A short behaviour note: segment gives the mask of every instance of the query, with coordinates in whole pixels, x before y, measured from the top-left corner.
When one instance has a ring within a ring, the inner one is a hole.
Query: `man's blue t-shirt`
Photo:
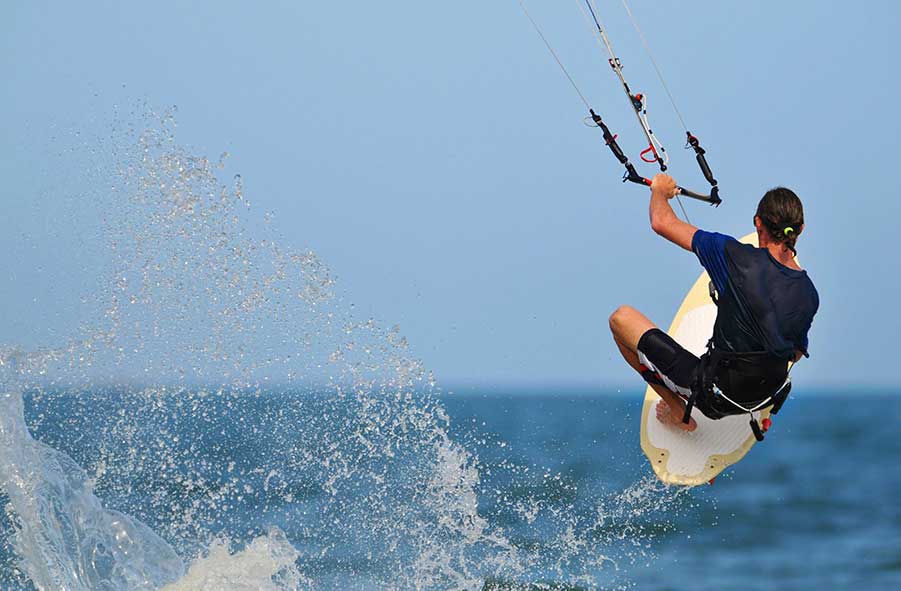
[[[731,236],[698,230],[692,240],[692,249],[710,276],[718,295],[719,307],[714,332],[714,345],[722,350],[737,352],[766,351],[779,357],[793,358],[797,349],[807,355],[808,332],[819,305],[818,293],[806,272],[792,269],[781,264],[765,249],[741,243]]]

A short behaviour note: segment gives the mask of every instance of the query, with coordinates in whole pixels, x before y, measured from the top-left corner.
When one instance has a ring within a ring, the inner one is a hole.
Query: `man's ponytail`
[[[796,254],[796,241],[801,232],[804,221],[803,207],[800,199],[792,190],[782,187],[778,187],[768,191],[760,201],[755,215],[759,217],[769,236],[772,241],[783,245]]]

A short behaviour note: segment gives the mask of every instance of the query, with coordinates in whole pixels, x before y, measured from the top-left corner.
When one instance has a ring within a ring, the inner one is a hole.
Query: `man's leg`
[[[642,335],[649,330],[656,327],[651,321],[637,310],[629,306],[621,306],[608,318],[614,340],[627,363],[640,374],[640,368],[641,364],[638,357],[638,343]],[[651,388],[666,402],[669,412],[657,405],[657,417],[662,422],[676,426],[684,430],[693,431],[697,426],[696,421],[692,418],[687,426],[681,420],[685,407],[684,401],[677,395],[664,386],[650,383]]]

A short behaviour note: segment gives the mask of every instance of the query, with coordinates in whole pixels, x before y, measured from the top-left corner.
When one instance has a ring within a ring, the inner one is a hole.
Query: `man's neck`
[[[771,242],[762,247],[766,248],[777,262],[792,269],[801,270],[794,257],[794,253],[783,245],[779,243]]]

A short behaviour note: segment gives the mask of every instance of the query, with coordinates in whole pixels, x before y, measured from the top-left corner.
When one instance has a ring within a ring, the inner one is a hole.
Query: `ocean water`
[[[658,508],[643,525],[655,529],[647,540],[650,559],[620,562],[623,574],[637,589],[732,589],[749,587],[783,589],[901,589],[901,484],[899,426],[901,422],[901,401],[896,393],[858,391],[818,393],[805,391],[802,386],[774,420],[773,431],[738,464],[723,472],[712,486],[698,487]],[[548,392],[474,394],[447,401],[452,417],[477,421],[509,443],[504,452],[482,456],[488,466],[510,454],[554,467],[589,505],[593,496],[627,488],[651,469],[638,444],[641,393],[610,395],[600,392]]]
[[[62,153],[67,170],[84,172],[72,181],[71,214],[59,218],[79,236],[67,267],[47,272],[79,273],[83,293],[57,293],[68,330],[51,326],[52,342],[28,349],[6,342],[0,349],[0,589],[85,590],[415,590],[714,589],[769,585],[784,589],[890,589],[901,584],[901,529],[898,424],[901,414],[898,392],[811,392],[800,384],[765,441],[713,486],[690,489],[663,486],[653,477],[637,442],[641,394],[553,389],[449,388],[437,382],[398,327],[358,315],[324,260],[267,229],[268,212],[256,221],[240,175],[228,174],[227,154],[211,159],[179,143],[174,109],[158,113],[143,106],[113,119],[109,127],[78,136],[80,144]]]
[[[232,587],[227,568],[238,550],[263,539],[267,547],[240,569],[259,568],[268,581],[274,569],[297,569],[283,588],[326,589],[725,589],[755,585],[785,589],[893,589],[901,583],[901,472],[897,468],[901,445],[897,437],[901,397],[887,393],[798,393],[777,418],[769,437],[711,485],[680,492],[656,485],[637,441],[642,392],[627,394],[549,389],[522,391],[468,388],[439,397],[449,417],[448,437],[464,443],[479,477],[451,482],[444,503],[473,502],[473,512],[432,512],[410,505],[405,483],[370,506],[342,496],[371,494],[372,483],[349,481],[351,490],[330,494],[324,485],[285,458],[285,445],[295,454],[312,432],[302,417],[309,412],[311,422],[336,409],[323,393],[290,391],[247,393],[202,402],[180,420],[186,393],[172,393],[144,417],[144,430],[125,439],[109,435],[134,408],[126,392],[25,394],[25,414],[36,438],[70,457],[91,474],[100,474],[95,491],[106,506],[136,517],[173,543],[174,554],[193,557],[202,583],[174,588],[261,588],[258,581]],[[423,522],[425,539],[388,544],[367,529],[376,526],[410,532],[392,519],[407,519],[416,511],[421,519],[450,519],[447,529],[466,528],[465,518],[484,520],[483,531],[466,541]],[[141,461],[125,460],[129,470],[110,470],[107,464],[157,446],[160,432],[176,443],[164,447],[173,464],[209,465],[206,481],[188,484],[169,467],[156,474]],[[32,589],[30,582],[10,576],[20,558],[8,542],[0,561],[6,570],[4,589]],[[200,528],[184,521],[198,497],[215,496]],[[295,433],[269,428],[272,417],[297,408]],[[467,557],[439,556],[444,544],[455,544]],[[327,419],[338,426],[358,419],[337,413]],[[413,568],[424,555],[435,561],[429,568]],[[448,573],[456,569],[467,574],[455,581]],[[489,529],[505,541],[484,539]],[[287,559],[272,564],[271,559],[287,552]]]

